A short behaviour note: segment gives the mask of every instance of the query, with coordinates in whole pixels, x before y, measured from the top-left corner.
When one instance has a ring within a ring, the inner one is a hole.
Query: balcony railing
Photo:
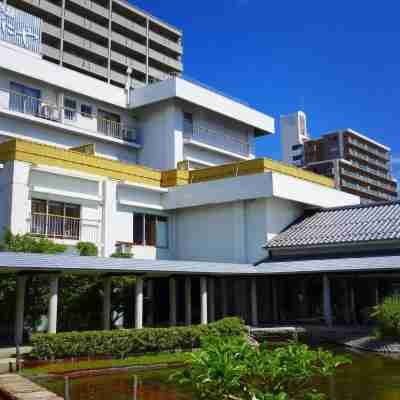
[[[349,154],[353,156],[368,162],[373,164],[377,166],[382,168],[387,169],[388,167],[387,163],[383,162],[372,157],[370,157],[358,151],[351,149],[349,149]]]
[[[357,147],[375,155],[378,157],[382,158],[387,161],[389,161],[390,160],[389,153],[387,152],[380,151],[376,149],[369,145],[365,144],[358,140],[353,138],[348,137],[348,142],[353,145]]]
[[[42,213],[32,213],[31,217],[30,232],[32,234],[52,238],[80,240],[81,222],[80,218],[69,217],[53,215]]]
[[[195,126],[191,127],[184,127],[184,139],[188,141],[195,141],[211,146],[219,148],[222,150],[238,154],[249,158],[251,154],[254,154],[254,150],[253,146],[250,142],[242,141],[231,136],[220,132],[215,131],[205,127],[199,126]]]
[[[396,199],[395,195],[392,196],[384,193],[380,191],[377,191],[368,187],[363,186],[358,184],[355,184],[345,180],[342,180],[342,186],[345,187],[361,192],[374,196],[378,198],[383,199],[390,201],[392,201]]]
[[[341,170],[342,174],[346,175],[370,184],[375,186],[380,187],[394,193],[396,193],[396,187],[377,180],[373,179],[361,174],[347,170],[346,168],[341,168]]]
[[[28,220],[28,231],[33,235],[55,239],[81,240],[88,241],[95,243],[99,243],[99,230],[100,222],[96,220],[90,220],[78,218],[55,215],[43,213],[32,213],[30,218]]]
[[[48,103],[42,99],[33,97],[9,90],[0,89],[0,108],[6,109],[11,111],[33,116],[45,120],[59,123],[64,125],[73,126],[88,132],[99,133],[106,136],[122,140],[139,144],[139,139],[137,131],[135,127],[131,127],[119,122],[114,121],[100,116],[93,113],[89,115],[82,113],[75,109],[53,105]]]

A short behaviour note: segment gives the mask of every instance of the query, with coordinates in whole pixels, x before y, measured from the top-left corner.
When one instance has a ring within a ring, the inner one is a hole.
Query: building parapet
[[[276,172],[331,188],[335,187],[334,180],[287,164],[269,159],[263,158],[189,171],[180,168],[166,171],[159,171],[135,164],[130,164],[84,153],[75,149],[64,149],[19,139],[14,139],[0,144],[0,161],[7,161],[17,160],[32,163],[36,165],[45,165],[83,172],[122,181],[132,182],[157,187],[170,187],[240,176],[258,174],[269,172]]]

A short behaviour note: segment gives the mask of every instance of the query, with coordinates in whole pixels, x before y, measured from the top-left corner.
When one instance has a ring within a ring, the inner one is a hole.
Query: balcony
[[[363,143],[360,141],[356,139],[348,137],[347,139],[349,144],[350,144],[363,150],[375,155],[376,156],[385,160],[385,161],[389,161],[390,160],[389,153],[387,152],[379,151],[371,146]]]
[[[385,183],[378,180],[373,179],[361,174],[354,172],[348,170],[344,168],[340,168],[343,175],[346,175],[361,181],[384,189],[390,192],[395,193],[396,193],[396,187]]]
[[[139,148],[139,138],[135,127],[127,126],[122,123],[108,119],[102,117],[93,113],[89,115],[79,112],[78,110],[52,105],[40,98],[32,97],[16,92],[4,89],[0,89],[0,109],[4,109],[13,112],[37,118],[45,122],[58,124],[64,128],[68,127],[77,129],[81,133],[89,133],[104,136],[115,139],[134,144]]]
[[[396,200],[396,196],[395,194],[391,196],[380,191],[375,190],[370,188],[371,187],[364,186],[357,184],[355,184],[345,180],[342,180],[342,186],[350,189],[370,195],[382,200],[383,199],[388,201],[392,201]]]
[[[254,154],[254,146],[250,142],[242,141],[226,134],[212,130],[208,128],[200,126],[191,126],[193,127],[185,126],[183,136],[185,141],[191,143],[191,142],[205,144],[203,145],[214,147],[226,152],[237,154],[245,158],[247,158]]]
[[[379,167],[387,170],[388,168],[387,162],[383,162],[376,159],[372,157],[370,157],[358,151],[351,149],[349,149],[349,154],[355,157],[363,160],[375,165]]]
[[[89,241],[95,243],[99,243],[100,236],[99,235],[99,221],[55,215],[34,212],[28,220],[28,232],[33,235],[43,237],[54,239],[74,240],[76,241],[80,240]]]

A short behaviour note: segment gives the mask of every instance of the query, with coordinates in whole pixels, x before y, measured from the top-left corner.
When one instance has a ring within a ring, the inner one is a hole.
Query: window
[[[37,89],[28,87],[24,85],[14,82],[10,82],[10,110],[28,114],[38,115],[41,107],[41,91]]]
[[[184,115],[184,133],[193,133],[193,114],[185,112]]]
[[[81,104],[81,115],[86,118],[90,118],[91,119],[93,117],[92,112],[92,106],[87,104]]]
[[[297,155],[293,156],[293,161],[299,161],[303,159],[303,155],[299,154],[301,155]]]
[[[168,219],[167,217],[150,214],[135,213],[133,216],[133,241],[135,245],[152,246],[160,248],[168,248]]]
[[[77,118],[77,101],[69,98],[64,98],[64,115],[65,119],[72,121],[75,121]]]
[[[31,233],[43,236],[66,239],[79,240],[80,236],[80,216],[81,210],[79,205],[60,202],[37,199],[32,199],[31,212]]]
[[[292,148],[293,151],[303,148],[303,145],[301,144],[295,144],[297,145],[293,145]]]

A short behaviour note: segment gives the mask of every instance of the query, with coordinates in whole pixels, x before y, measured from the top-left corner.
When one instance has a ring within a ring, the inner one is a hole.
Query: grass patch
[[[176,353],[168,353],[148,354],[139,356],[135,356],[122,359],[94,360],[70,362],[56,362],[33,368],[27,368],[22,370],[22,375],[29,377],[40,375],[57,374],[62,374],[75,371],[80,371],[96,369],[100,369],[118,367],[145,366],[160,364],[179,363],[183,363],[189,361],[192,353],[188,352],[178,352]]]

